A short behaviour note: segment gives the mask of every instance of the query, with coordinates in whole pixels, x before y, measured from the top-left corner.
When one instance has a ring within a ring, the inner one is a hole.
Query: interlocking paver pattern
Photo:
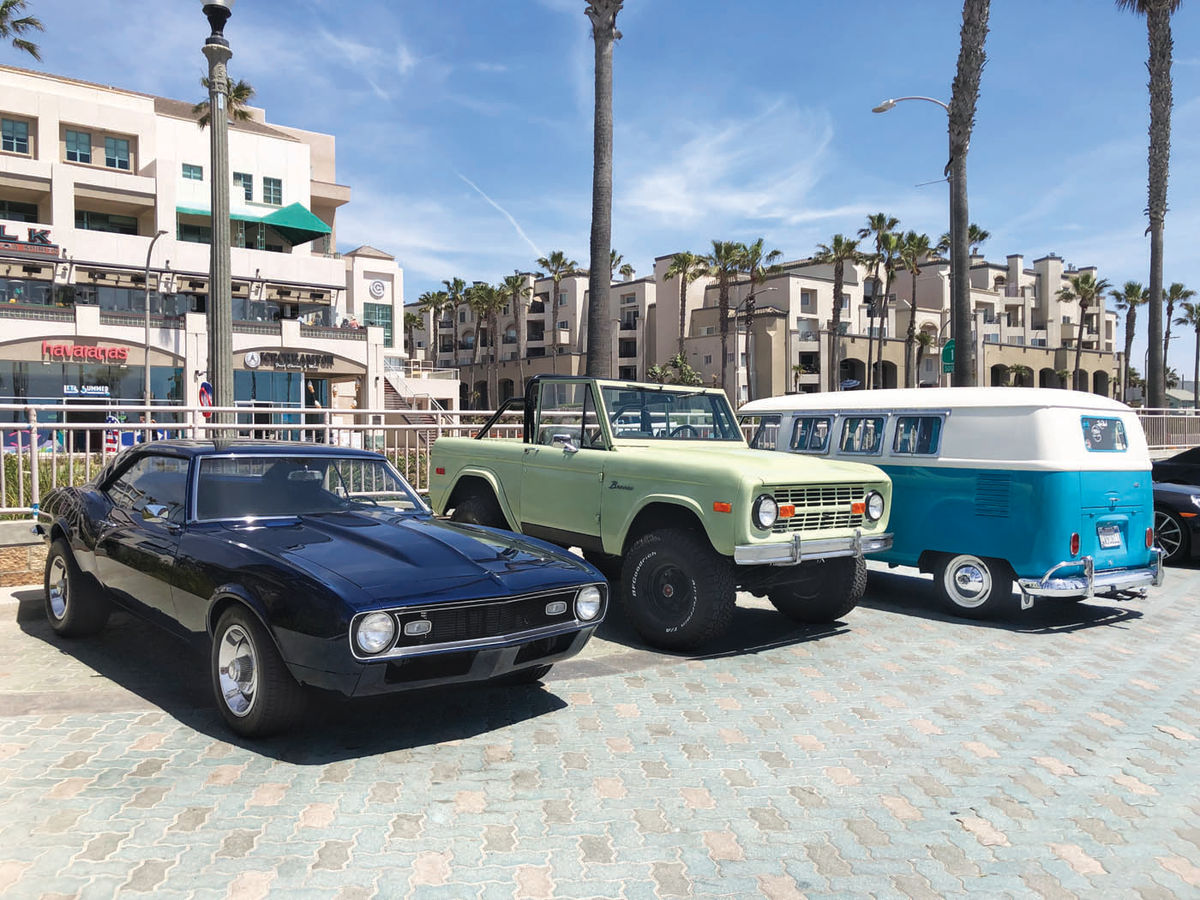
[[[543,688],[487,688],[314,704],[309,721],[291,735],[253,744],[232,739],[209,704],[204,657],[123,613],[93,640],[60,643],[43,624],[39,591],[20,588],[0,598],[0,893],[7,897],[374,898],[764,897],[773,900],[829,895],[929,898],[964,893],[1047,897],[1200,897],[1200,569],[1178,570],[1145,601],[1046,605],[1003,623],[968,623],[938,614],[928,581],[873,568],[867,601],[837,627],[793,628],[761,602],[744,596],[733,635],[705,655],[666,655],[644,650],[615,616],[581,658],[560,665]]]

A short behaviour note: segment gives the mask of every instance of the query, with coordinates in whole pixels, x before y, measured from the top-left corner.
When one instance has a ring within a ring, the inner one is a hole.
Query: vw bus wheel
[[[633,544],[626,556],[622,571],[622,600],[634,627],[646,642],[661,649],[691,648],[712,640],[725,632],[730,624],[735,603],[735,586],[730,562],[715,552],[704,537],[687,530],[666,529],[645,535]]]
[[[1154,538],[1156,546],[1164,551],[1163,562],[1168,563],[1173,563],[1187,556],[1190,549],[1190,537],[1179,518],[1170,512],[1162,510],[1154,510]]]
[[[857,606],[866,590],[867,571],[864,558],[843,557],[800,564],[800,579],[769,591],[768,597],[773,606],[781,613],[794,621],[805,624],[828,624],[842,619]]]
[[[213,691],[221,715],[232,730],[246,737],[264,737],[286,729],[296,721],[303,711],[306,698],[302,688],[292,677],[266,630],[252,613],[240,606],[234,606],[223,613],[215,630],[211,653],[211,670]]]
[[[54,541],[47,556],[44,578],[45,597],[44,602],[47,621],[55,633],[66,638],[88,636],[99,632],[107,622],[111,607],[103,591],[95,581],[80,570],[69,545],[63,538]]]
[[[946,556],[935,573],[935,584],[942,601],[953,614],[969,618],[982,618],[993,614],[1012,602],[1013,579],[1005,562],[968,555]]]

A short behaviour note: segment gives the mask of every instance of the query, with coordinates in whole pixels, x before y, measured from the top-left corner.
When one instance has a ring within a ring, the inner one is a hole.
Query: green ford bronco
[[[636,629],[649,644],[664,648],[693,647],[717,637],[730,625],[737,588],[765,597],[783,614],[803,623],[830,623],[848,614],[862,597],[867,576],[863,554],[889,549],[890,479],[878,467],[749,449],[724,392],[671,385],[643,384],[569,376],[539,376],[531,379],[525,398],[511,398],[474,438],[439,438],[432,449],[430,498],[435,511],[461,521],[514,530],[567,547],[577,547],[615,583]],[[506,411],[523,405],[524,440],[488,438],[489,431]]]

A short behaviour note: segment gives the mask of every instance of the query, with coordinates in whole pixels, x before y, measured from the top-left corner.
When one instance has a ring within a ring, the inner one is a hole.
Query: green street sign
[[[945,344],[942,350],[941,355],[942,363],[952,365],[955,357],[955,339],[949,339]]]

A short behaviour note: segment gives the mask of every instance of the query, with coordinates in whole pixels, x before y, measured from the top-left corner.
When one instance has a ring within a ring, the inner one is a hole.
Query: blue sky
[[[804,256],[836,232],[853,233],[870,212],[885,211],[935,238],[946,230],[947,190],[941,178],[947,144],[944,113],[930,103],[906,103],[881,116],[870,109],[887,97],[919,93],[949,100],[962,8],[952,0],[628,0],[618,22],[624,36],[615,49],[615,157],[613,246],[644,275],[657,255],[708,248],[711,239],[752,240],[760,236],[790,259]],[[338,214],[341,250],[366,242],[393,253],[405,270],[407,300],[451,277],[495,280],[515,269],[533,269],[536,255],[559,248],[586,267],[591,189],[592,42],[580,0],[239,0],[227,33],[234,51],[230,72],[253,83],[269,120],[337,135],[339,181],[353,187],[353,201]],[[991,260],[1022,252],[1028,261],[1052,251],[1078,266],[1095,265],[1112,284],[1148,279],[1148,241],[1145,236],[1147,113],[1145,24],[1105,0],[999,0],[992,4],[988,54],[968,168],[971,220],[992,233],[983,251]],[[40,39],[46,71],[184,99],[198,96],[206,29],[197,0],[30,0],[48,30]],[[1165,278],[1200,286],[1200,141],[1200,4],[1189,3],[1175,16],[1175,101]],[[1193,337],[1177,327],[1169,362],[1190,378]],[[1134,364],[1138,369],[1144,348],[1144,314]]]

